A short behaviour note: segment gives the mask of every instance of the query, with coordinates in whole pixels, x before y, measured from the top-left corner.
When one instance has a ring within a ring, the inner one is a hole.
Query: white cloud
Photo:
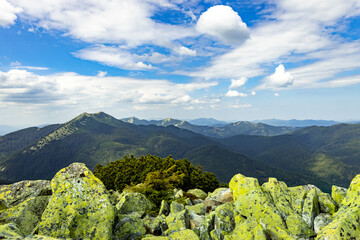
[[[23,8],[23,13],[21,17],[30,21],[37,26],[48,30],[53,29],[64,31],[66,35],[88,42],[101,43],[123,43],[128,46],[135,46],[149,43],[162,46],[166,46],[174,40],[194,35],[194,31],[190,28],[178,25],[167,24],[154,21],[152,17],[159,8],[165,8],[176,9],[175,5],[166,0],[161,1],[157,0],[124,0],[118,1],[106,0],[98,1],[92,0],[88,1],[74,0],[39,0],[35,1],[21,0],[11,0],[12,5]]]
[[[280,96],[279,93],[274,93],[274,96],[279,97]]]
[[[20,62],[16,61],[14,62],[12,62],[11,65],[12,68],[22,69],[35,70],[48,70],[48,68],[46,67],[30,66],[23,66]]]
[[[249,30],[246,25],[242,20],[238,13],[234,11],[231,7],[222,5],[218,5],[210,8],[200,16],[196,26],[197,31],[204,34],[208,34],[214,36],[218,38],[224,42],[232,45],[241,43],[249,38]]]
[[[251,91],[250,95],[253,96],[257,95],[256,94],[256,92],[255,91]]]
[[[178,47],[174,49],[176,53],[179,53],[177,54],[181,55],[196,56],[196,50],[193,50],[188,48],[184,46],[179,46],[181,47]]]
[[[17,18],[17,14],[21,12],[22,11],[21,8],[17,7],[15,7],[12,5],[6,0],[0,0],[0,26],[3,27],[7,27],[15,23],[15,22]]]
[[[230,97],[247,97],[247,94],[238,92],[239,91],[233,90],[229,90],[225,95],[225,96]]]
[[[95,46],[83,49],[72,54],[79,58],[87,60],[96,61],[105,65],[112,66],[124,69],[131,70],[144,70],[151,69],[154,67],[150,64],[147,64],[143,62],[141,57],[135,54],[131,54],[128,50],[117,47],[112,47],[101,45]]]
[[[231,80],[231,84],[229,88],[230,89],[234,89],[242,87],[247,81],[248,79],[244,77],[241,78],[237,80],[233,79]]]
[[[124,106],[130,107],[135,105],[154,104],[166,105],[170,106],[186,104],[190,102],[191,98],[189,94],[202,89],[206,89],[216,85],[214,82],[178,84],[165,80],[137,79],[120,77],[106,77],[103,72],[95,76],[87,76],[69,72],[43,76],[32,73],[25,70],[14,69],[7,72],[0,72],[0,102],[3,105],[11,104],[42,105],[57,107],[66,107],[71,106],[79,109],[79,113],[83,109],[94,108],[101,109]]]
[[[231,104],[226,106],[228,108],[250,108],[253,106],[250,104]]]
[[[108,74],[107,73],[106,71],[98,71],[98,72],[97,76],[100,77],[104,77]]]
[[[292,85],[293,83],[293,79],[294,79],[290,72],[286,72],[285,69],[285,67],[281,64],[275,69],[275,73],[266,78],[265,77],[264,83],[257,87],[257,89],[264,89],[268,88],[273,89],[284,88]]]
[[[269,65],[291,62],[300,63],[306,59],[314,62],[303,67],[291,69],[291,74],[296,80],[291,87],[322,86],[318,84],[311,84],[320,80],[330,80],[340,72],[354,70],[360,67],[359,59],[360,55],[357,50],[359,43],[351,44],[352,39],[344,39],[339,35],[334,35],[332,31],[337,28],[346,26],[348,18],[360,15],[360,2],[356,0],[326,0],[312,1],[290,0],[277,0],[267,19],[254,25],[251,30],[251,37],[241,45],[227,53],[216,57],[212,60],[210,66],[190,73],[182,73],[190,76],[208,79],[224,78],[257,77],[266,75]],[[347,54],[340,53],[343,49]],[[335,52],[332,54],[326,53]]]

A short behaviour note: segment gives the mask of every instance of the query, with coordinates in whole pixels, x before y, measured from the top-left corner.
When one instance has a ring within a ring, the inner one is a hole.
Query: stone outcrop
[[[59,171],[51,181],[52,195],[50,200],[42,216],[38,231],[39,235],[45,235],[58,238],[67,238],[106,239],[112,239],[112,234],[115,217],[115,211],[114,207],[111,203],[106,189],[102,182],[94,176],[92,172],[82,163],[74,163],[69,166]]]
[[[230,188],[220,188],[208,194],[197,188],[187,191],[176,189],[171,199],[163,200],[158,208],[142,193],[125,191],[121,193],[114,191],[107,191],[101,181],[94,176],[84,164],[74,163],[58,172],[51,181],[25,181],[0,187],[0,239],[41,239],[45,240],[68,239],[163,240],[228,240],[249,239],[272,240],[283,239],[287,240],[296,239],[311,240],[360,239],[360,175],[356,176],[351,183],[349,189],[333,186],[331,194],[325,193],[315,186],[309,185],[290,187],[275,178],[271,178],[261,186],[257,179],[238,174],[233,177],[229,184]]]

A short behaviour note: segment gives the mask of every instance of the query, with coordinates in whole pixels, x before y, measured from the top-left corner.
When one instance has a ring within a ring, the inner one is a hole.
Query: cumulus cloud
[[[7,27],[15,23],[15,22],[17,18],[17,14],[21,12],[22,11],[21,8],[17,7],[15,7],[12,5],[6,0],[0,0],[0,26],[3,27]]]
[[[247,94],[238,92],[239,91],[233,90],[229,90],[225,95],[225,96],[230,97],[247,97]]]
[[[315,2],[296,0],[277,0],[269,13],[269,19],[254,25],[251,30],[251,37],[246,42],[227,53],[216,57],[212,60],[209,66],[197,71],[187,73],[187,75],[209,79],[222,78],[258,77],[266,74],[269,65],[280,62],[287,62],[298,63],[305,66],[294,69],[297,73],[290,71],[296,80],[291,87],[322,86],[318,84],[311,84],[321,81],[330,80],[342,72],[359,69],[360,54],[357,50],[360,43],[352,44],[353,40],[341,38],[332,34],[332,29],[346,26],[349,21],[343,21],[349,18],[360,15],[360,2],[356,0],[343,1],[339,0],[320,0]],[[311,64],[304,65],[303,59],[312,60]],[[341,53],[342,49],[347,54]],[[333,51],[333,54],[326,54]],[[328,71],[323,71],[326,67]]]
[[[192,99],[189,94],[195,91],[212,87],[216,85],[216,82],[201,82],[182,84],[173,83],[169,81],[165,80],[137,79],[121,77],[107,77],[104,72],[100,72],[97,76],[89,76],[68,72],[44,76],[35,74],[24,70],[14,69],[7,72],[0,72],[0,102],[5,105],[9,103],[16,104],[25,104],[30,105],[34,104],[64,107],[72,106],[79,108],[79,111],[90,107],[104,109],[110,107],[131,106],[149,104],[175,105],[188,104]]]
[[[205,12],[201,14],[196,26],[197,31],[203,34],[207,34],[216,37],[225,43],[232,45],[241,43],[249,38],[249,30],[246,25],[242,20],[238,13],[234,11],[231,7],[222,5],[218,5],[210,8]]]
[[[233,79],[231,80],[231,84],[229,88],[230,89],[234,89],[242,87],[247,81],[248,79],[244,77],[241,78],[237,80]]]
[[[279,93],[274,93],[274,96],[278,97],[279,95],[280,97]]]
[[[260,86],[259,85],[260,90],[262,88],[272,88],[270,89],[284,88],[289,86],[293,84],[293,79],[294,79],[290,72],[286,72],[285,69],[285,67],[281,64],[275,69],[275,73],[266,78],[264,83]]]

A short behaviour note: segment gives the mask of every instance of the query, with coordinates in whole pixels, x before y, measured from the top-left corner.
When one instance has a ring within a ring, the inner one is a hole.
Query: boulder
[[[332,222],[322,228],[315,239],[321,240],[344,239],[360,239],[360,202],[360,175],[357,175],[351,182],[345,198],[342,200],[341,206],[336,214],[334,214]]]
[[[23,234],[20,229],[15,225],[17,224],[11,223],[7,223],[9,224],[1,225],[0,226],[0,239],[20,239],[18,240],[23,239]]]
[[[15,206],[0,212],[0,223],[9,223],[14,222],[18,226],[22,233],[26,235],[33,234],[34,230],[40,221],[43,213],[49,201],[50,196],[39,196],[30,198]]]
[[[170,205],[170,213],[173,214],[183,211],[185,207],[183,207],[185,206],[175,201],[173,201]]]
[[[204,203],[199,203],[201,204],[198,204],[190,206],[186,206],[184,207],[190,211],[188,212],[193,212],[198,215],[205,215],[206,211],[206,207]]]
[[[145,237],[141,239],[143,240],[169,240],[171,239],[167,236],[145,236]]]
[[[337,211],[337,205],[335,201],[331,198],[330,194],[322,192],[321,190],[317,189],[318,200],[320,208],[320,211],[324,213],[328,213],[332,215]]]
[[[186,192],[189,194],[190,194],[199,199],[204,199],[208,196],[207,195],[203,190],[199,189],[191,189]]]
[[[237,239],[246,240],[265,240],[267,239],[264,228],[254,220],[250,218],[246,220],[237,225],[235,229],[231,234],[223,236],[225,240],[239,240]]]
[[[273,203],[269,194],[263,192],[262,188],[259,185],[258,180],[254,178],[246,177],[240,174],[236,174],[230,181],[229,185],[234,197],[235,210],[247,218],[251,218],[260,223],[270,237],[276,239],[293,239],[289,234],[280,213],[277,209],[274,203]]]
[[[50,181],[46,180],[38,180],[36,181],[23,181],[19,182],[9,185],[4,185],[0,186],[0,201],[3,209],[12,207],[21,203],[30,198],[38,196],[52,195]]]
[[[165,235],[168,235],[178,231],[184,230],[190,228],[190,222],[188,210],[185,209],[179,212],[171,212],[166,218],[166,222],[168,226],[168,230],[166,230]]]
[[[116,205],[116,207],[118,211],[118,213],[123,214],[131,214],[136,215],[140,217],[150,210],[151,210],[156,206],[151,201],[146,198],[143,194],[135,192],[129,192],[125,194],[124,194],[120,197],[119,201]]]
[[[303,186],[297,186],[295,187],[289,187],[288,189],[290,193],[291,197],[291,204],[293,208],[298,214],[302,215],[302,212],[305,199],[307,194],[309,190],[307,187]]]
[[[211,212],[207,215],[205,217],[200,226],[200,239],[203,240],[209,240],[211,239],[210,234],[211,231],[214,230],[214,223],[215,215],[215,211],[214,211],[212,212]]]
[[[224,235],[226,235],[233,231],[235,227],[234,205],[232,202],[231,202],[219,206],[216,208],[215,213],[214,225],[215,233],[219,239],[223,239]]]
[[[304,220],[300,215],[296,214],[292,214],[286,218],[286,223],[289,234],[297,238],[303,238],[308,239],[316,235],[312,228],[311,228],[306,224]]]
[[[185,201],[185,205],[192,206],[193,205],[192,201],[188,198],[186,198]]]
[[[51,181],[52,195],[48,204],[42,216],[38,231],[39,235],[44,235],[57,238],[109,239],[112,239],[112,233],[115,216],[115,210],[110,200],[107,190],[101,181],[93,175],[93,174],[83,163],[74,163],[69,166],[59,171]]]
[[[145,225],[144,224],[143,220],[136,216],[126,215],[119,215],[119,220],[114,229],[114,239],[117,240],[138,240],[142,238],[146,233]]]
[[[230,202],[233,202],[233,196],[231,190],[230,192],[230,188],[217,188],[213,193],[209,193],[207,197],[204,202],[207,207],[212,209],[219,205]]]
[[[307,224],[312,228],[313,228],[313,225],[315,217],[320,213],[320,211],[318,199],[317,192],[316,188],[312,188],[307,194],[304,203],[302,213],[302,217]]]
[[[195,232],[189,229],[185,229],[187,230],[182,230],[174,233],[170,235],[170,239],[173,240],[200,240],[198,236],[195,233]]]
[[[157,236],[162,235],[168,228],[168,226],[166,222],[166,218],[165,215],[159,215],[151,222],[150,227],[151,233]]]
[[[339,208],[341,205],[341,203],[346,196],[347,192],[347,189],[345,188],[340,187],[336,186],[332,186],[332,190],[331,195],[332,198],[336,203]]]
[[[160,207],[159,214],[159,215],[163,215],[162,214],[166,216],[170,213],[170,208],[168,203],[166,202],[168,201],[162,200]]]
[[[182,191],[181,189],[176,192],[174,197],[177,199],[179,199],[183,197],[184,195],[183,189]]]
[[[332,220],[332,215],[331,215],[328,213],[320,213],[319,215],[315,217],[314,222],[314,230],[316,234],[318,234],[322,228],[329,224]]]

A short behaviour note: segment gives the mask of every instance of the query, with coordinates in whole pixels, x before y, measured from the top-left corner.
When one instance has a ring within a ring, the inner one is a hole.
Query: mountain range
[[[328,127],[314,127],[303,128],[277,136],[241,135],[216,138],[207,136],[169,124],[174,121],[170,118],[159,126],[153,124],[145,125],[138,125],[119,120],[105,113],[101,112],[94,114],[84,113],[63,124],[55,124],[40,128],[29,128],[17,131],[0,137],[0,178],[2,182],[12,182],[27,179],[51,179],[58,170],[74,162],[83,162],[92,170],[97,163],[105,164],[121,158],[125,155],[133,155],[137,157],[143,155],[152,154],[164,157],[171,155],[175,158],[187,158],[191,163],[201,165],[205,171],[214,172],[221,182],[228,182],[233,175],[238,173],[257,178],[262,182],[266,181],[268,177],[275,177],[286,182],[290,185],[298,185],[311,183],[320,187],[325,191],[329,191],[331,185],[347,186],[352,178],[360,171],[360,124],[339,124]]]
[[[193,132],[201,134],[205,136],[216,138],[224,138],[241,134],[253,135],[272,136],[284,134],[298,129],[293,127],[276,127],[261,123],[254,123],[246,121],[240,121],[232,123],[225,124],[225,125],[217,123],[216,126],[205,126],[195,125],[183,120],[179,120],[171,118],[167,118],[162,120],[144,120],[133,117],[127,118],[121,119],[122,121],[130,123],[137,125],[153,125],[166,127],[167,126],[175,126],[179,128],[189,130]]]

